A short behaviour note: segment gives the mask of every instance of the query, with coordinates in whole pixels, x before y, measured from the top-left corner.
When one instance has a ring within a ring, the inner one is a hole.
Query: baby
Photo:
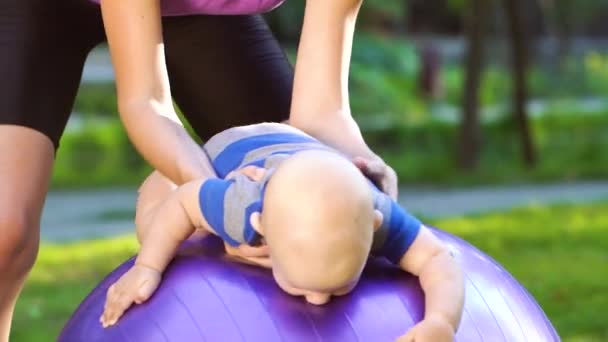
[[[266,246],[269,257],[247,258],[250,262],[271,268],[277,285],[292,296],[303,296],[310,304],[323,305],[333,296],[345,295],[355,287],[369,255],[384,257],[418,277],[425,294],[425,318],[400,339],[404,341],[452,341],[459,323],[464,302],[464,283],[462,273],[446,247],[422,224],[374,186],[351,161],[301,131],[284,124],[265,123],[229,129],[213,137],[204,147],[220,177],[196,181],[177,187],[156,171],[141,185],[136,222],[141,249],[134,266],[109,288],[104,312],[100,319],[104,327],[113,325],[133,303],[141,303],[148,299],[159,285],[162,273],[174,256],[180,244],[194,233],[219,235],[229,246]]]

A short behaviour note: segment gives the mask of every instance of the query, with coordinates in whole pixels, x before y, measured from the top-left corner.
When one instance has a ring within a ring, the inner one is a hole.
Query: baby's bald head
[[[368,182],[358,169],[348,160],[332,152],[312,150],[300,152],[285,160],[272,176],[267,186],[260,223],[273,260],[273,266],[278,283],[288,292],[306,296],[309,301],[321,304],[329,299],[329,295],[338,294],[357,281],[370,252],[374,228],[380,224],[382,218],[374,210],[372,193]]]

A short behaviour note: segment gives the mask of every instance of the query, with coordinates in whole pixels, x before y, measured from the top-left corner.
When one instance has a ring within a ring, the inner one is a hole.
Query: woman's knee
[[[1,278],[7,275],[11,277],[21,276],[29,271],[35,260],[38,248],[40,218],[49,182],[53,160],[54,147],[50,139],[45,135],[33,129],[16,126],[0,125],[0,182],[1,186],[0,191],[0,269]],[[16,150],[13,146],[20,146]]]
[[[36,215],[27,215],[27,213],[12,210],[0,209],[0,235],[4,237],[0,241],[0,274],[19,277],[28,272],[32,267],[35,261],[37,255],[39,243],[39,225],[38,220],[33,220],[29,218]]]

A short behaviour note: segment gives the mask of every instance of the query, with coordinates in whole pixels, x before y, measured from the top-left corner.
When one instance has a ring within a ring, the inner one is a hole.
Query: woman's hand
[[[395,171],[382,160],[378,157],[369,159],[370,158],[356,157],[353,160],[354,164],[385,193],[390,196],[393,200],[397,200],[398,192],[398,180]]]
[[[395,200],[397,195],[397,178],[394,170],[387,165],[366,145],[358,125],[352,117],[349,103],[348,78],[355,23],[363,0],[307,0],[295,71],[292,105],[289,120],[291,125],[307,133],[353,159],[356,165],[384,191]]]

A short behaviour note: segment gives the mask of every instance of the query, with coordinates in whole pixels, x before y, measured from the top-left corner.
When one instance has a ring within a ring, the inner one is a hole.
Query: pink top
[[[161,0],[161,10],[163,16],[180,16],[201,14],[220,15],[238,15],[264,13],[272,10],[282,4],[285,0]],[[97,4],[102,0],[91,0]]]

